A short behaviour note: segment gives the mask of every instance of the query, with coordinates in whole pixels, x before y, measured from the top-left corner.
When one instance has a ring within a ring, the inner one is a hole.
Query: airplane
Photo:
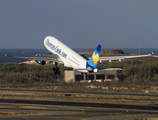
[[[51,62],[55,63],[55,68],[54,66],[53,70],[55,74],[60,74],[59,68],[57,67],[59,62],[60,63],[62,64],[66,67],[70,67],[74,69],[72,70],[76,70],[82,73],[89,73],[101,71],[108,70],[122,70],[122,68],[97,68],[98,61],[107,60],[110,62],[113,60],[117,60],[121,61],[121,59],[130,58],[140,57],[151,56],[155,54],[155,51],[152,52],[152,53],[145,55],[123,56],[115,56],[99,57],[100,55],[101,47],[100,43],[97,47],[90,58],[86,57],[85,55],[81,55],[77,53],[73,50],[60,41],[54,37],[50,36],[47,36],[44,40],[44,45],[47,50],[53,54],[47,55],[41,55],[37,54],[36,56],[31,57],[27,57],[13,56],[5,54],[5,56],[20,58],[31,60],[35,60],[38,64],[42,64],[42,65],[46,64],[47,61],[53,61]]]

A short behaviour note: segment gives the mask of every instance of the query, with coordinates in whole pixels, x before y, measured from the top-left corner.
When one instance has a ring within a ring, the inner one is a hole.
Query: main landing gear
[[[57,68],[58,63],[55,62],[55,68],[53,68],[54,74],[56,74],[60,75],[60,72],[58,66]]]
[[[60,73],[59,68],[53,68],[54,74],[58,74],[59,76]]]

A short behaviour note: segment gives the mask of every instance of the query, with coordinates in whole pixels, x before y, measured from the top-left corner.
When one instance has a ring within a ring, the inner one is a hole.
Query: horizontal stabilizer
[[[96,72],[103,71],[115,71],[124,70],[121,68],[97,68],[98,71]],[[88,72],[89,72],[89,70],[84,68],[74,68],[73,70],[81,71]],[[94,72],[94,71],[93,70],[93,72]]]
[[[98,71],[108,71],[106,70],[110,71],[115,70],[113,71],[122,70],[124,69],[120,68],[98,68]]]

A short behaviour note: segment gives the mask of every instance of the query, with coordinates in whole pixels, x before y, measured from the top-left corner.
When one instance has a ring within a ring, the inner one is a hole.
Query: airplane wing
[[[6,54],[4,55],[6,56],[16,58],[18,58],[30,60],[38,60],[47,61],[51,61],[59,63],[63,63],[59,56],[55,54],[47,55],[38,55],[29,57],[23,56],[25,57],[21,56],[13,56]]]
[[[112,60],[117,60],[121,61],[122,59],[131,58],[144,57],[151,56],[155,54],[155,51],[152,52],[152,53],[145,55],[132,55],[120,56],[122,55],[118,56],[107,56],[101,57],[100,55],[99,60],[100,61],[105,60],[109,60],[110,63]]]

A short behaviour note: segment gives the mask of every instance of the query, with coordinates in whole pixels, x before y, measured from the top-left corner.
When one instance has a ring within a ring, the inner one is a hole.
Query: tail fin
[[[150,55],[154,55],[155,53],[155,52],[154,50],[151,54],[150,52]]]
[[[90,67],[93,71],[97,66],[99,58],[101,47],[101,45],[99,44],[92,55],[90,60],[87,61],[87,65],[86,68]]]

